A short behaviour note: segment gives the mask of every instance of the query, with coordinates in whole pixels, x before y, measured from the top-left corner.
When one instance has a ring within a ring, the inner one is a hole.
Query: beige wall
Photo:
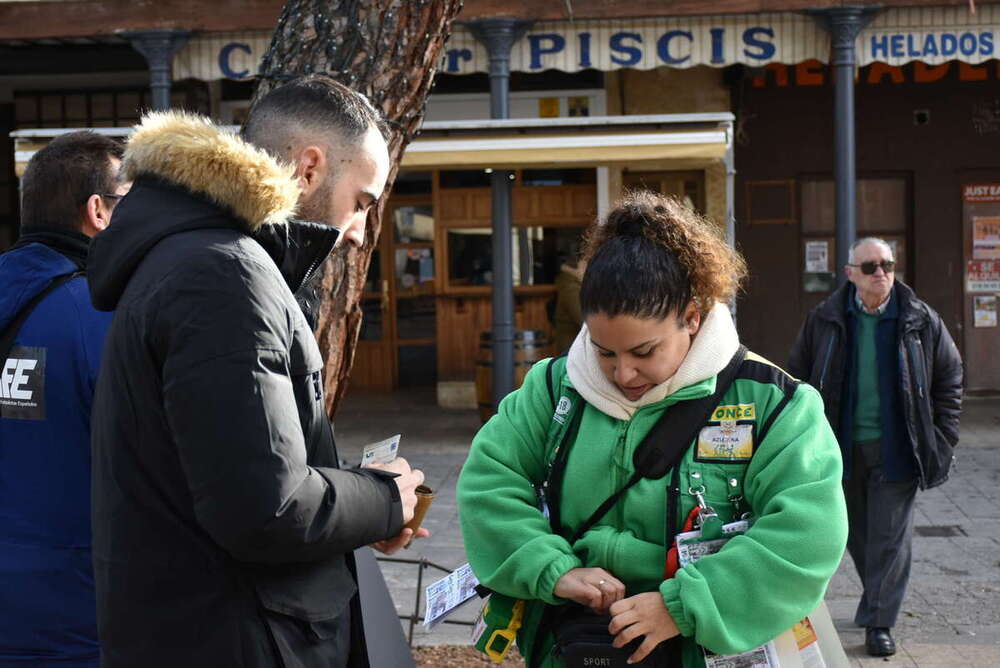
[[[643,114],[691,113],[725,112],[730,110],[729,90],[722,80],[723,73],[721,69],[706,67],[683,69],[661,67],[653,70],[637,70],[627,69],[606,73],[606,80],[608,113],[613,115],[622,114],[632,115]]]
[[[621,115],[730,112],[729,88],[723,82],[721,69],[702,67],[683,69],[662,67],[645,71],[626,69],[605,73],[608,115]],[[645,171],[705,169],[706,216],[724,227],[726,218],[726,177],[724,164],[720,161],[712,164],[669,162],[645,162],[633,166],[609,165],[609,201],[615,203],[622,190],[622,173],[625,168]]]

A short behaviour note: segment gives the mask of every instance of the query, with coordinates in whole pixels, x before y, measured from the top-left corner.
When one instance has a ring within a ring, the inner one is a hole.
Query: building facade
[[[546,312],[558,266],[574,252],[581,231],[628,187],[650,187],[682,198],[727,229],[750,263],[750,282],[737,304],[740,333],[748,345],[781,364],[807,311],[835,286],[834,89],[830,65],[831,39],[822,19],[840,3],[720,1],[707,10],[692,3],[582,1],[562,3],[468,0],[446,48],[421,137],[410,146],[387,208],[364,299],[365,320],[351,386],[384,389],[433,384],[447,405],[472,405],[481,333],[490,328],[490,169],[512,169],[515,319],[518,329],[551,331]],[[882,2],[856,37],[857,234],[883,236],[895,244],[902,278],[941,313],[969,363],[969,390],[1000,390],[1000,360],[989,352],[1000,343],[997,313],[1000,272],[1000,161],[991,149],[1000,134],[1000,5],[982,2]],[[16,234],[16,168],[45,137],[36,129],[129,126],[149,102],[147,64],[133,46],[143,33],[167,28],[184,35],[172,57],[172,103],[238,125],[247,108],[258,61],[266,49],[282,3],[224,1],[207,17],[196,2],[168,0],[153,7],[123,2],[0,2],[0,36],[10,72],[0,71],[0,122],[16,133],[20,151],[1,156],[0,208],[0,246]],[[511,52],[511,123],[489,126],[488,52],[461,22],[507,15],[535,21]]]

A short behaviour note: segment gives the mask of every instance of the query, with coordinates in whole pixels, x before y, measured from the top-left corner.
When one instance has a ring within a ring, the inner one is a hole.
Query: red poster
[[[967,265],[966,280],[967,292],[1000,292],[1000,260],[968,260]]]

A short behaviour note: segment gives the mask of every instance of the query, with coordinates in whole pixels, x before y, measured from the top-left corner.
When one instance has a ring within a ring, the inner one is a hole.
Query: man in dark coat
[[[289,165],[199,117],[172,111],[147,115],[128,144],[122,166],[135,185],[116,213],[115,225],[94,240],[90,255],[91,295],[97,308],[116,310],[97,387],[93,420],[94,465],[93,494],[94,560],[104,667],[330,667],[366,665],[352,549],[369,544],[391,553],[413,535],[401,526],[412,514],[420,474],[399,458],[384,470],[340,470],[330,422],[325,414],[321,356],[296,294],[308,293],[317,269],[340,238],[359,243],[368,211],[382,194],[390,163],[376,112],[363,97],[325,78],[313,78],[279,87],[258,108],[284,135]],[[318,223],[287,222],[298,202],[302,213]]]
[[[860,576],[864,591],[854,621],[866,629],[866,649],[872,656],[887,656],[896,653],[891,631],[900,610],[910,572],[913,504],[918,486],[926,490],[946,481],[959,435],[963,371],[959,353],[939,315],[904,284],[895,280],[892,248],[882,239],[864,238],[853,244],[847,269],[848,282],[810,312],[793,347],[789,362],[790,373],[816,386],[824,398],[827,418],[838,437],[844,460],[844,487],[850,526],[848,548]]]
[[[129,189],[117,180],[123,146],[109,138],[90,131],[64,134],[32,156],[21,179],[21,228],[18,242],[0,258],[0,399],[0,605],[0,666],[97,668],[99,657],[90,533],[90,415],[101,350],[112,316],[91,306],[84,269],[90,238],[106,227],[119,198]]]

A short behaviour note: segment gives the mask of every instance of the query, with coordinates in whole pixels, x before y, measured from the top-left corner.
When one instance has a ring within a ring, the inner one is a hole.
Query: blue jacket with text
[[[20,329],[8,356],[0,361],[0,579],[0,667],[67,668],[98,666],[99,654],[91,547],[90,504],[90,415],[101,350],[112,315],[92,308],[86,279],[77,276],[42,299]],[[55,278],[79,271],[78,264],[45,244],[30,243],[0,255],[0,332],[5,332],[20,310]]]

